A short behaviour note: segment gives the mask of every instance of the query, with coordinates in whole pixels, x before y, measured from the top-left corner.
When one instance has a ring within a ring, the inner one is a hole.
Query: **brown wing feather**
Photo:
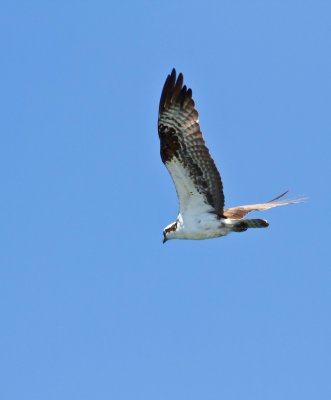
[[[247,205],[224,209],[224,216],[228,218],[235,219],[241,219],[245,217],[249,213],[253,211],[263,211],[272,208],[284,205],[300,203],[305,201],[307,199],[304,197],[299,197],[290,199],[280,200],[279,199],[284,196],[288,192],[285,192],[269,202],[258,204]]]
[[[158,129],[160,140],[160,149],[162,161],[166,165],[175,159],[181,163],[200,194],[204,196],[205,200],[219,216],[223,216],[224,200],[223,188],[220,175],[205,143],[201,133],[198,121],[198,112],[195,108],[195,104],[192,98],[192,90],[183,85],[183,76],[180,72],[176,81],[176,72],[174,68],[171,73],[166,79],[161,96],[159,108]],[[182,191],[183,187],[178,188],[181,182],[176,181],[176,177],[172,176],[178,193]],[[188,191],[185,196],[191,196]]]

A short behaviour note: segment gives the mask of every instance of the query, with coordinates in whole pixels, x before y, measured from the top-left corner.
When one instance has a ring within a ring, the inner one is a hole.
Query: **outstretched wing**
[[[253,211],[263,211],[272,208],[284,205],[300,203],[307,199],[304,197],[299,197],[290,199],[278,200],[288,193],[286,190],[286,192],[278,196],[274,199],[269,201],[269,202],[258,204],[247,205],[224,209],[224,216],[228,218],[235,219],[241,219],[245,217],[249,213]]]
[[[213,212],[220,216],[223,216],[224,198],[221,178],[202,136],[198,121],[198,115],[192,96],[192,90],[183,85],[183,76],[180,72],[176,80],[176,72],[174,68],[167,78],[162,91],[159,108],[158,127],[161,157],[175,184],[179,200],[179,212],[183,215],[199,214],[203,212]]]

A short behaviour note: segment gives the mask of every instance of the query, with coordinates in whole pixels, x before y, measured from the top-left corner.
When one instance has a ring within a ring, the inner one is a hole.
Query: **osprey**
[[[303,198],[280,200],[287,192],[266,203],[247,205],[230,208],[224,208],[224,196],[221,178],[202,136],[198,120],[198,114],[192,96],[192,90],[183,85],[183,76],[181,72],[176,80],[176,70],[174,69],[166,79],[160,99],[158,121],[158,130],[160,141],[160,148],[161,158],[168,170],[175,185],[179,201],[179,213],[176,221],[168,225],[163,231],[164,238],[163,243],[170,239],[191,239],[200,240],[224,236],[231,232],[242,232],[250,228],[265,228],[269,225],[267,221],[262,219],[242,219],[249,213],[253,211],[260,211],[283,205],[301,202]]]

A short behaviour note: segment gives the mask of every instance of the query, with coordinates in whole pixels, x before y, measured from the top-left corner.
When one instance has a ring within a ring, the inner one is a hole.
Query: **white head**
[[[164,239],[163,240],[163,244],[168,240],[174,239],[176,236],[175,231],[176,233],[177,226],[177,222],[174,222],[170,224],[163,230],[163,235]]]

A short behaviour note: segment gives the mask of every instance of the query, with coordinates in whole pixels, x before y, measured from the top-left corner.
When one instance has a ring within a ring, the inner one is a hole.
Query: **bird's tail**
[[[245,220],[241,220],[234,224],[233,229],[234,232],[241,232],[245,231],[249,228],[266,228],[270,225],[269,224],[266,220],[260,219],[247,219]]]

